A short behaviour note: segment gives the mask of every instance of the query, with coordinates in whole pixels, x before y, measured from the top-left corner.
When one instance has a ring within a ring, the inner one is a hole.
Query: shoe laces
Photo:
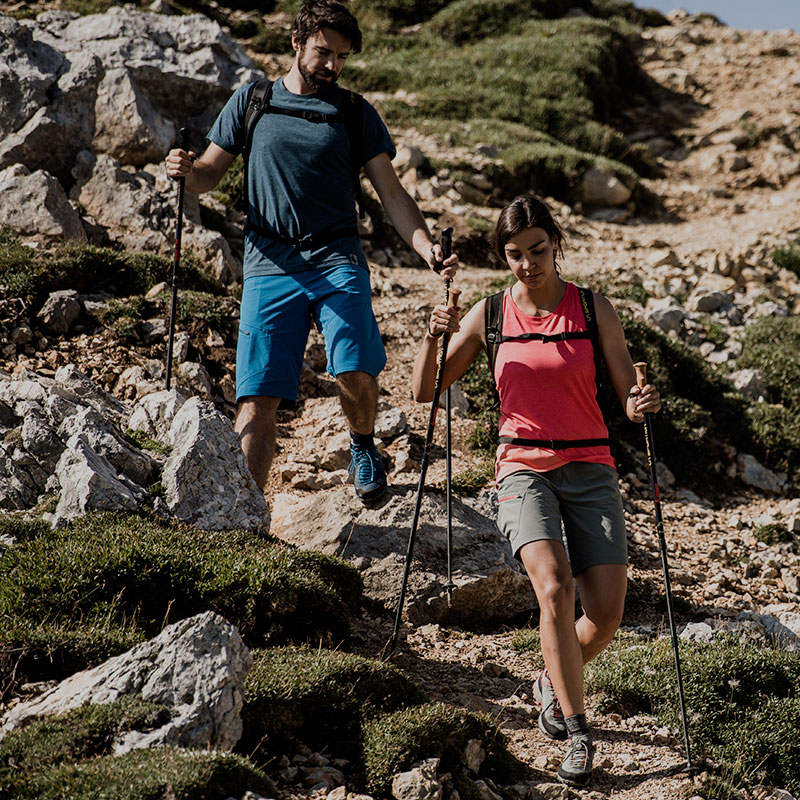
[[[560,721],[563,720],[563,712],[561,708],[560,703],[555,693],[547,670],[545,669],[542,674],[541,679],[544,684],[545,681],[553,692],[554,698],[552,708],[552,714],[555,719]]]
[[[376,460],[379,456],[374,446],[370,447],[354,444],[351,447],[352,456],[348,471],[352,474],[355,473],[359,481],[363,483],[367,483],[373,481],[375,477],[376,467]]]
[[[569,748],[564,760],[569,766],[581,771],[585,769],[589,756],[589,744],[587,739],[579,737],[570,739]]]

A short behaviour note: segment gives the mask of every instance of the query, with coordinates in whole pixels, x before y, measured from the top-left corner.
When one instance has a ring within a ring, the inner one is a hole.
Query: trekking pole
[[[396,648],[407,586],[413,554],[414,543],[418,525],[423,491],[433,437],[439,401],[441,396],[444,368],[450,336],[448,333],[443,333],[440,356],[436,377],[429,420],[421,463],[415,506],[407,547],[400,595],[397,606],[392,636],[388,648],[388,656],[392,655]],[[445,228],[442,233],[442,247],[445,259],[450,255],[452,228]],[[447,305],[454,308],[457,304],[460,290],[449,288],[449,279],[446,283],[447,291]],[[448,574],[450,569],[450,542],[448,538]]]
[[[180,260],[185,184],[185,177],[177,178],[178,186],[178,205],[174,254],[172,276],[172,290],[167,353],[166,368],[166,378],[165,387],[168,391],[171,386],[171,376],[175,325],[178,294],[178,273]],[[188,128],[181,128],[178,134],[177,143],[178,149],[185,150],[189,147],[189,136],[190,132]]]
[[[656,458],[651,415],[644,412],[644,427],[646,447],[654,505],[655,518],[665,584],[665,594],[676,673],[680,708],[687,762],[686,771],[691,772],[695,769],[691,760],[691,753],[679,651],[679,646],[674,615],[666,545],[656,470]],[[636,373],[637,386],[642,390],[646,384],[646,362],[638,362],[633,365]]]
[[[447,545],[446,588],[448,607],[452,606],[452,593],[455,586],[452,579],[452,550],[453,546],[452,523],[452,447],[451,424],[451,389],[449,385],[445,391],[446,447],[446,514],[447,526],[446,531]],[[452,251],[452,228],[448,227],[442,231],[441,242],[443,253],[443,258],[448,258]],[[445,303],[451,306],[450,295],[450,278],[445,280]],[[442,355],[442,364],[445,359]]]

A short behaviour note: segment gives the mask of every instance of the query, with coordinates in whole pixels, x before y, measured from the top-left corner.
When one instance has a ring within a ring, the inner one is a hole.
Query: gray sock
[[[590,738],[591,736],[585,714],[575,714],[570,716],[565,717],[565,722],[567,730],[568,736],[572,738],[577,736],[583,738]]]

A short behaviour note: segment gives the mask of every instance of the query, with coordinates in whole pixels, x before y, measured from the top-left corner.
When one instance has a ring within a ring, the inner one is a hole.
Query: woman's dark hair
[[[563,259],[563,244],[565,240],[565,236],[553,218],[549,208],[541,199],[532,195],[526,195],[517,198],[503,209],[496,224],[494,240],[496,254],[502,262],[506,262],[505,245],[512,238],[524,230],[535,227],[542,228],[555,243],[555,252]]]
[[[350,41],[352,52],[359,53],[362,47],[362,35],[356,19],[343,3],[336,0],[306,0],[300,8],[294,21],[292,33],[297,43],[303,46],[309,38],[319,32],[324,26],[330,28],[345,37]]]

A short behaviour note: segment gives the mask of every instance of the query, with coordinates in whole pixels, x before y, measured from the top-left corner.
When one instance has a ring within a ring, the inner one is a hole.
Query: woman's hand
[[[454,333],[460,330],[460,326],[459,319],[460,311],[459,307],[449,307],[445,305],[436,305],[431,314],[428,325],[428,336],[432,338],[439,338],[445,333]]]
[[[631,387],[627,400],[626,407],[626,412],[628,417],[631,421],[639,423],[643,421],[645,413],[655,413],[659,411],[661,407],[661,402],[658,390],[650,384],[646,384],[642,389],[637,386]]]

